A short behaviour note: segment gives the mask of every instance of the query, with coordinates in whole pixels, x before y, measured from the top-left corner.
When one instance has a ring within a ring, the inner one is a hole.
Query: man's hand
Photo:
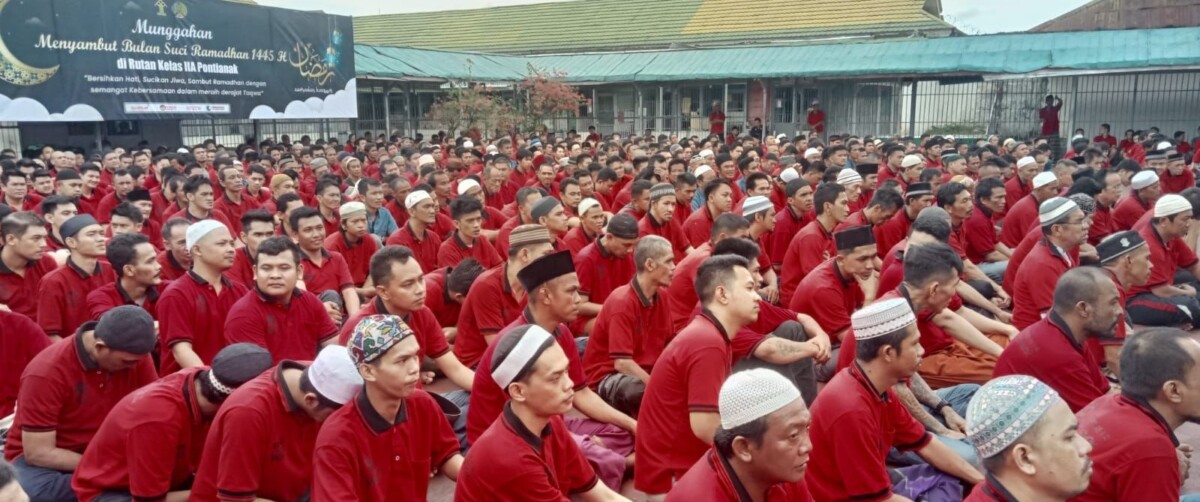
[[[942,415],[946,422],[949,429],[956,432],[965,434],[966,428],[966,420],[958,414],[952,407],[947,406],[942,408]]]
[[[426,385],[430,384],[434,381],[435,377],[435,372],[429,371],[422,371],[420,375],[422,383]]]
[[[11,312],[11,310],[8,306],[4,304],[0,304],[0,311]]]
[[[1012,303],[1011,297],[1007,293],[1001,285],[995,285],[993,289],[995,290],[997,297],[992,299],[993,303],[1002,309],[1006,309],[1010,307]]]
[[[766,301],[772,304],[777,304],[779,301],[779,291],[778,287],[772,286],[767,286],[759,290]]]
[[[324,302],[325,309],[330,317],[336,324],[340,324],[342,322],[343,318],[340,308],[336,302]]]
[[[1012,314],[1004,310],[1000,310],[993,313],[997,321],[1007,324],[1011,325],[1012,321]],[[997,299],[993,299],[994,302]]]
[[[1186,295],[1192,297],[1196,297],[1197,293],[1194,287],[1190,285],[1186,284],[1180,284],[1175,286],[1182,290]]]
[[[1179,464],[1181,476],[1181,482],[1186,482],[1189,476],[1190,466],[1190,460],[1194,449],[1189,444],[1180,444],[1177,448],[1177,456],[1179,460]]]
[[[870,275],[865,278],[857,275],[856,274],[855,279],[859,285],[864,297],[872,301],[876,298],[878,288],[879,278],[878,272],[873,271]]]
[[[809,341],[818,348],[818,353],[813,357],[817,362],[822,363],[828,361],[831,356],[831,341],[828,335],[823,334],[812,337]]]

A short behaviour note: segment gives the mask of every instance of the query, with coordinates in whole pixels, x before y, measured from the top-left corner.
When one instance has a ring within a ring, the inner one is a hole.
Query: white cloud
[[[97,121],[102,121],[103,117],[97,109],[87,104],[73,104],[61,113],[52,113],[39,101],[29,98],[19,98],[13,99],[0,94],[0,121],[28,122]]]
[[[252,110],[248,118],[252,119],[335,118],[357,117],[357,102],[356,79],[350,79],[343,90],[338,91],[324,98],[311,97],[303,101],[291,101],[282,113],[277,112],[268,105],[259,105]]]

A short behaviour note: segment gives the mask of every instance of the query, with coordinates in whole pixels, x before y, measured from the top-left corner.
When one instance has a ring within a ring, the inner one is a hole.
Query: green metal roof
[[[776,0],[770,3],[758,0],[578,0],[572,1],[474,9],[354,17],[355,41],[366,44],[520,54],[596,50],[663,48],[685,45],[746,44],[775,41],[854,36],[867,37],[901,37],[919,33],[930,36],[947,36],[955,29],[940,18],[939,3],[919,0]]]
[[[517,56],[356,45],[356,63],[359,76],[415,80],[442,80],[515,81],[526,75],[529,66],[564,72],[566,81],[577,83],[645,82],[755,78],[821,78],[883,76],[931,76],[998,74],[1023,74],[1047,70],[1109,70],[1160,67],[1200,66],[1200,27],[1138,30],[1047,33],[1023,33],[861,43],[701,49],[625,53]]]

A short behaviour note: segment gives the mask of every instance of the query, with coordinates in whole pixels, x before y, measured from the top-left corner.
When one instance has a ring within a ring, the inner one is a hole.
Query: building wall
[[[1200,25],[1200,0],[1096,0],[1066,14],[1033,28],[1031,32],[1052,32],[1179,27]]]

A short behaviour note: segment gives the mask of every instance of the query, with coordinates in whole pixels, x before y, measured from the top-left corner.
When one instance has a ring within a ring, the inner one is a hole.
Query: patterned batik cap
[[[362,318],[354,328],[348,346],[348,352],[356,365],[372,362],[382,356],[392,347],[408,336],[412,335],[413,331],[400,317],[392,315],[374,315]]]
[[[990,458],[1005,450],[1038,422],[1048,409],[1060,399],[1057,392],[1036,378],[1024,375],[1011,375],[994,379],[980,388],[969,403],[966,419],[967,423],[966,434],[977,450],[981,458]]]

